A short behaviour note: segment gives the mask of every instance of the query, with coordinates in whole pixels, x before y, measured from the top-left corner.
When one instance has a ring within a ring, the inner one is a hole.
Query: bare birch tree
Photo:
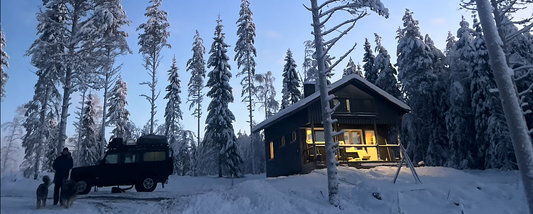
[[[328,192],[330,204],[336,207],[340,206],[337,172],[335,154],[338,148],[339,143],[333,141],[333,136],[342,135],[345,131],[337,132],[332,131],[332,125],[338,121],[331,119],[331,115],[338,106],[330,107],[329,102],[335,97],[328,94],[326,73],[328,73],[354,50],[357,43],[329,67],[325,68],[325,57],[333,46],[354,27],[357,21],[369,14],[368,9],[388,18],[389,14],[388,9],[384,7],[380,0],[328,0],[319,6],[316,0],[311,0],[311,8],[304,6],[308,10],[312,12],[314,41],[316,49],[316,56],[318,64],[318,81],[322,111],[322,121],[324,128],[326,152],[326,160],[328,180]],[[330,28],[325,28],[326,24],[335,13],[345,11],[354,17]],[[339,32],[341,33],[329,40],[324,40],[324,37],[330,36],[334,32]]]
[[[525,193],[529,209],[529,213],[533,214],[533,147],[530,136],[528,134],[528,130],[522,110],[519,104],[518,94],[514,85],[512,77],[514,73],[512,69],[507,64],[506,56],[502,47],[504,44],[498,33],[495,22],[495,18],[491,14],[492,7],[487,0],[476,0],[477,7],[489,54],[491,67],[493,71],[499,94],[508,126],[513,128],[509,129],[511,136],[519,170],[520,170]]]

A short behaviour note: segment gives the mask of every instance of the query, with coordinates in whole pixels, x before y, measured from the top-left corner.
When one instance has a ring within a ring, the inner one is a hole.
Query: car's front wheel
[[[89,178],[85,177],[77,181],[78,190],[78,194],[82,195],[85,194],[89,193],[92,186],[91,187],[91,182]]]
[[[153,192],[155,189],[157,185],[157,183],[154,177],[152,176],[143,176],[135,186],[135,189],[139,192]]]

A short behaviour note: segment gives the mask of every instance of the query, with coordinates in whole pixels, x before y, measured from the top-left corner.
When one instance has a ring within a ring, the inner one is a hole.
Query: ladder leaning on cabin
[[[406,149],[403,148],[403,145],[400,145],[400,151],[402,155],[402,158],[398,166],[398,168],[394,178],[393,183],[395,183],[398,177],[399,173],[404,161],[405,161],[407,165],[410,169],[416,182],[422,184],[416,171],[411,160],[407,154]]]

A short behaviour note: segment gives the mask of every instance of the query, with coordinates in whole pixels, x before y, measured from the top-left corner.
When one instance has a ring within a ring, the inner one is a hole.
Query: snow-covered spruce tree
[[[49,1],[45,6],[45,11],[37,13],[37,18],[39,22],[37,28],[39,36],[30,47],[25,54],[31,57],[31,64],[38,69],[36,73],[38,79],[34,87],[34,95],[31,101],[25,104],[26,112],[26,119],[23,125],[25,129],[26,133],[23,138],[22,146],[25,150],[24,160],[20,167],[24,172],[24,176],[28,178],[33,174],[34,180],[38,178],[44,153],[48,144],[54,144],[62,146],[59,141],[53,141],[53,136],[49,133],[53,130],[49,125],[49,121],[56,118],[49,118],[51,112],[59,109],[59,105],[62,95],[56,87],[61,79],[66,80],[64,77],[66,63],[61,60],[61,55],[65,53],[64,39],[67,37],[64,34],[65,29],[64,22],[66,22],[63,11],[64,5],[55,3],[55,1]],[[57,129],[58,133],[54,136],[60,136],[59,129]]]
[[[53,167],[53,163],[58,156],[59,152],[57,151],[56,146],[53,142],[57,142],[58,127],[59,113],[59,109],[53,109],[55,110],[49,112],[48,115],[49,120],[47,121],[49,129],[48,133],[49,137],[48,136],[48,141],[44,146],[43,150],[44,148],[43,154],[44,154],[42,162],[42,167],[41,171],[44,172],[54,172]]]
[[[58,46],[56,49],[50,51],[46,56],[50,61],[54,61],[60,65],[62,71],[60,80],[63,87],[62,97],[61,112],[57,137],[57,150],[61,152],[67,139],[66,132],[71,95],[78,90],[78,87],[88,84],[97,82],[98,75],[96,75],[96,71],[101,65],[100,60],[102,55],[100,51],[103,47],[101,32],[105,30],[109,25],[99,22],[102,20],[96,20],[95,8],[96,8],[105,1],[90,1],[74,0],[70,1],[56,0],[48,0],[43,2],[47,8],[45,12],[40,12],[37,14],[39,22],[38,30],[41,36],[53,35],[51,44]],[[99,85],[95,85],[95,89],[99,89]],[[43,29],[50,33],[43,32]]]
[[[5,96],[5,86],[8,79],[8,75],[4,70],[4,65],[7,69],[9,66],[8,61],[9,57],[5,51],[4,50],[4,46],[6,46],[6,41],[3,29],[0,26],[0,99],[3,99]]]
[[[326,160],[328,179],[328,189],[329,203],[336,207],[340,206],[337,172],[335,154],[338,148],[338,142],[333,142],[333,137],[343,134],[343,132],[333,132],[332,127],[336,120],[331,120],[331,115],[338,106],[338,105],[331,109],[329,103],[333,96],[328,94],[327,85],[327,78],[328,70],[332,69],[338,64],[355,48],[356,44],[329,67],[326,67],[325,61],[329,51],[335,44],[353,28],[358,20],[368,15],[367,8],[379,14],[388,18],[388,11],[379,0],[365,0],[349,2],[343,1],[327,1],[318,6],[317,0],[311,0],[311,8],[306,7],[312,14],[312,22],[315,47],[322,47],[317,49],[315,54],[318,66],[318,81],[322,110],[322,121],[324,128],[326,152]],[[354,16],[354,18],[345,21],[328,29],[324,27],[334,13],[339,11],[345,11]],[[341,33],[332,39],[326,40],[325,38],[333,32],[341,31]],[[350,26],[342,29],[346,25]],[[324,39],[328,42],[323,43]]]
[[[265,115],[265,119],[267,119],[271,116],[275,114],[279,109],[279,102],[275,99],[276,93],[274,86],[275,77],[273,76],[271,71],[268,71],[264,74],[256,74],[255,81],[259,84],[256,86],[257,94],[256,94],[258,101],[256,102],[261,104],[260,108],[264,108]]]
[[[316,82],[317,76],[318,78],[315,67],[313,65],[313,61],[316,61],[313,59],[313,55],[315,51],[313,45],[314,47],[314,42],[311,40],[307,40],[305,41],[304,42],[304,48],[305,46],[304,53],[304,61],[302,65],[302,67],[304,74],[304,82]]]
[[[401,98],[401,93],[399,89],[398,82],[396,78],[397,72],[393,66],[390,61],[390,56],[385,48],[381,46],[381,38],[375,33],[376,39],[376,53],[378,53],[374,61],[373,72],[379,75],[375,82],[376,85],[391,95],[399,99]],[[355,69],[355,64],[350,60],[354,69]]]
[[[519,170],[520,170],[524,189],[529,209],[529,213],[533,214],[533,147],[531,138],[528,134],[528,128],[524,119],[522,110],[519,105],[519,101],[517,96],[517,92],[513,83],[511,68],[507,65],[504,52],[501,46],[502,40],[499,35],[493,18],[490,13],[491,7],[487,0],[476,0],[479,15],[489,53],[490,62],[494,75],[508,126],[510,131]]]
[[[511,21],[509,17],[507,17],[501,22],[503,34],[511,39],[505,43],[507,51],[508,65],[514,69],[514,80],[519,94],[520,104],[524,113],[528,127],[530,136],[533,138],[533,50],[533,37],[532,30],[521,33],[519,29],[515,26],[515,22]]]
[[[425,164],[432,166],[442,166],[446,164],[449,158],[449,141],[446,126],[446,113],[449,107],[447,94],[449,86],[448,80],[449,76],[448,69],[446,65],[446,58],[443,52],[436,47],[435,46],[433,41],[427,33],[423,41],[429,48],[430,54],[432,61],[433,72],[437,78],[433,89],[431,100],[433,108],[431,109],[430,118],[427,118],[430,126],[429,142]]]
[[[193,170],[194,157],[193,154],[195,146],[195,137],[193,132],[189,130],[180,130],[178,136],[175,143],[171,144],[171,146],[174,152],[174,173],[175,173],[181,176],[184,176],[188,174]]]
[[[296,67],[297,66],[292,55],[292,53],[289,48],[286,54],[284,69],[282,74],[283,78],[282,98],[281,105],[281,109],[284,109],[293,104],[299,101],[303,97],[300,90],[301,84]]]
[[[78,149],[80,148],[81,138],[82,137],[81,132],[82,131],[81,126],[83,119],[83,111],[85,103],[86,94],[87,90],[80,90],[81,101],[79,102],[80,106],[81,107],[75,107],[79,110],[75,112],[76,118],[78,120],[77,122],[73,122],[73,126],[75,127],[77,138],[75,147]],[[79,163],[79,152],[75,153],[77,154],[73,154],[73,158],[75,162]]]
[[[116,57],[122,55],[129,53],[132,53],[125,38],[128,37],[128,33],[120,29],[123,26],[128,25],[132,22],[127,19],[126,12],[122,9],[121,0],[106,0],[100,5],[96,7],[94,18],[95,25],[108,25],[105,27],[98,27],[101,29],[105,29],[100,31],[102,40],[103,49],[99,50],[103,52],[102,63],[103,66],[97,72],[102,76],[103,104],[100,126],[99,130],[99,135],[97,139],[101,145],[101,154],[103,156],[106,142],[105,139],[107,115],[109,92],[113,86],[112,84],[117,81],[117,75],[121,69],[121,65],[114,67]]]
[[[208,74],[208,79],[206,87],[211,88],[206,95],[212,99],[208,107],[208,114],[206,118],[206,129],[204,138],[206,142],[204,146],[215,148],[218,153],[218,176],[221,177],[225,174],[234,177],[243,177],[240,167],[242,160],[240,149],[236,143],[236,138],[232,124],[236,117],[229,108],[228,104],[234,101],[232,92],[232,88],[229,82],[232,75],[230,72],[229,57],[226,55],[228,46],[225,42],[222,21],[219,16],[217,20],[217,24],[211,48],[209,52],[210,56],[206,66],[213,69]]]
[[[378,74],[373,71],[375,56],[373,53],[371,46],[367,38],[365,38],[364,50],[363,63],[364,63],[363,67],[364,75],[365,79],[374,84],[375,84],[376,81],[378,77]]]
[[[347,75],[354,74],[358,73],[357,72],[357,68],[351,57],[350,57],[349,61],[346,67],[343,72],[343,77]]]
[[[196,29],[196,33],[194,37],[195,41],[194,41],[192,50],[193,54],[192,58],[187,61],[187,67],[186,71],[191,71],[191,76],[190,80],[188,84],[188,97],[187,102],[190,102],[189,109],[190,110],[194,108],[192,115],[198,119],[197,130],[197,142],[200,143],[200,129],[202,110],[202,103],[204,94],[201,92],[204,87],[204,79],[206,74],[204,56],[205,52],[205,48],[203,44],[203,40],[200,36],[199,32]]]
[[[403,28],[399,28],[397,38],[398,40],[397,53],[398,79],[403,85],[404,92],[407,98],[406,102],[411,108],[411,114],[402,117],[402,129],[409,131],[402,134],[402,143],[411,145],[408,152],[414,163],[425,160],[429,143],[430,130],[432,129],[432,125],[428,119],[433,107],[431,102],[433,87],[436,81],[436,76],[433,70],[431,52],[428,47],[424,42],[418,26],[418,20],[413,20],[413,13],[407,8],[403,19]]]
[[[144,63],[143,65],[151,79],[151,80],[140,83],[140,85],[147,85],[150,89],[151,95],[142,94],[141,96],[146,98],[150,104],[151,108],[150,112],[149,133],[154,133],[155,125],[156,105],[156,101],[159,96],[160,92],[156,94],[157,80],[156,72],[162,58],[161,52],[164,47],[172,48],[167,42],[167,38],[171,35],[167,30],[170,26],[168,22],[168,14],[166,11],[158,10],[163,0],[150,0],[150,2],[154,4],[146,8],[146,13],[144,14],[148,19],[147,23],[142,23],[137,29],[137,31],[142,30],[144,32],[138,36],[139,40],[138,44],[140,47],[139,51],[143,56]]]
[[[450,66],[449,79],[449,108],[446,114],[446,119],[451,156],[448,163],[448,166],[461,169],[470,168],[475,166],[474,154],[477,153],[474,142],[475,138],[475,128],[472,108],[471,103],[471,94],[470,89],[471,81],[469,77],[470,67],[469,61],[473,52],[472,46],[473,34],[473,30],[469,27],[469,23],[462,17],[460,24],[461,28],[457,32],[457,36],[458,40],[455,45],[455,54],[453,62]]]
[[[79,159],[80,166],[88,166],[96,164],[99,160],[100,146],[96,139],[98,134],[94,128],[95,122],[94,118],[96,115],[95,109],[94,107],[93,96],[90,92],[87,96],[85,106],[83,110],[83,117],[81,125],[81,141],[79,150],[80,160]]]
[[[182,112],[180,107],[181,103],[181,99],[179,95],[181,92],[181,83],[179,79],[178,68],[176,64],[176,59],[174,55],[171,67],[168,71],[168,77],[169,85],[167,85],[166,90],[167,93],[164,98],[168,100],[166,106],[164,116],[165,120],[164,127],[164,135],[167,136],[170,145],[174,148],[175,156],[176,156],[174,161],[175,163],[176,172],[181,171],[178,174],[184,175],[185,162],[188,162],[189,157],[185,158],[188,154],[188,147],[182,144],[187,143],[182,140],[182,134],[180,124],[180,120],[183,120],[182,116]]]
[[[488,51],[482,33],[481,25],[474,15],[473,25],[475,30],[472,45],[473,52],[469,61],[471,65],[470,75],[471,83],[470,87],[472,108],[474,113],[475,137],[475,144],[477,148],[475,158],[476,164],[474,168],[482,169],[489,168],[495,168],[512,169],[517,167],[511,163],[517,161],[513,158],[514,154],[508,128],[506,124],[499,98],[497,93],[491,93],[490,90],[495,89],[496,85],[493,73],[490,66]]]
[[[233,60],[237,61],[237,69],[243,68],[241,71],[237,73],[236,77],[244,76],[240,83],[242,87],[241,97],[243,97],[242,103],[247,103],[247,109],[249,112],[249,123],[250,133],[252,132],[253,112],[254,110],[253,99],[256,95],[256,89],[254,84],[255,70],[256,64],[254,58],[258,55],[254,45],[256,35],[255,31],[256,29],[253,20],[253,13],[250,8],[250,4],[248,0],[242,0],[241,7],[239,14],[239,18],[236,22],[238,26],[237,34],[238,38],[235,48],[236,55]],[[252,166],[255,166],[255,161],[252,157]],[[255,168],[252,168],[252,174],[255,174]],[[253,152],[253,143],[251,146]]]
[[[357,74],[362,77],[363,77],[363,72],[362,67],[358,61],[358,63],[356,69],[356,74]]]
[[[0,159],[1,161],[1,172],[10,171],[18,171],[18,166],[16,166],[16,162],[18,158],[14,158],[19,156],[20,148],[20,141],[24,134],[23,123],[25,118],[24,117],[26,110],[23,106],[18,106],[16,112],[16,113],[12,121],[3,123],[1,127],[3,135],[2,138],[2,142],[6,145],[2,146]]]
[[[506,55],[507,64],[514,70],[514,80],[518,90],[520,103],[526,119],[530,135],[533,140],[533,62],[532,51],[525,51],[533,49],[532,34],[533,30],[533,20],[530,16],[519,20],[513,17],[513,14],[527,9],[533,2],[533,0],[514,1],[512,0],[499,0],[489,2],[493,8],[492,12],[494,17],[498,33],[503,43],[502,49]],[[476,10],[475,4],[475,0],[463,0],[461,6],[466,9],[472,10]],[[518,30],[517,26],[523,26]]]
[[[111,138],[122,138],[126,140],[134,138],[132,135],[134,127],[129,126],[129,118],[130,113],[125,107],[128,103],[126,98],[127,94],[127,83],[123,81],[120,74],[114,86],[110,91],[108,99],[109,106],[109,110],[106,114],[107,122],[106,120],[106,125],[110,126],[114,126]]]

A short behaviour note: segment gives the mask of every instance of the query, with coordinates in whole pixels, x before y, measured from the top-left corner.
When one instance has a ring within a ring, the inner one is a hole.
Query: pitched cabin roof
[[[344,86],[353,80],[358,82],[366,86],[370,89],[378,94],[382,97],[394,104],[406,112],[409,112],[411,109],[408,105],[391,95],[375,85],[369,82],[362,77],[356,74],[351,74],[344,77],[332,84],[328,85],[328,94],[332,93],[331,92]],[[280,110],[279,112],[267,119],[253,127],[252,132],[254,133],[266,128],[277,122],[310,105],[314,101],[320,97],[320,93],[314,93],[306,97],[284,109]]]

